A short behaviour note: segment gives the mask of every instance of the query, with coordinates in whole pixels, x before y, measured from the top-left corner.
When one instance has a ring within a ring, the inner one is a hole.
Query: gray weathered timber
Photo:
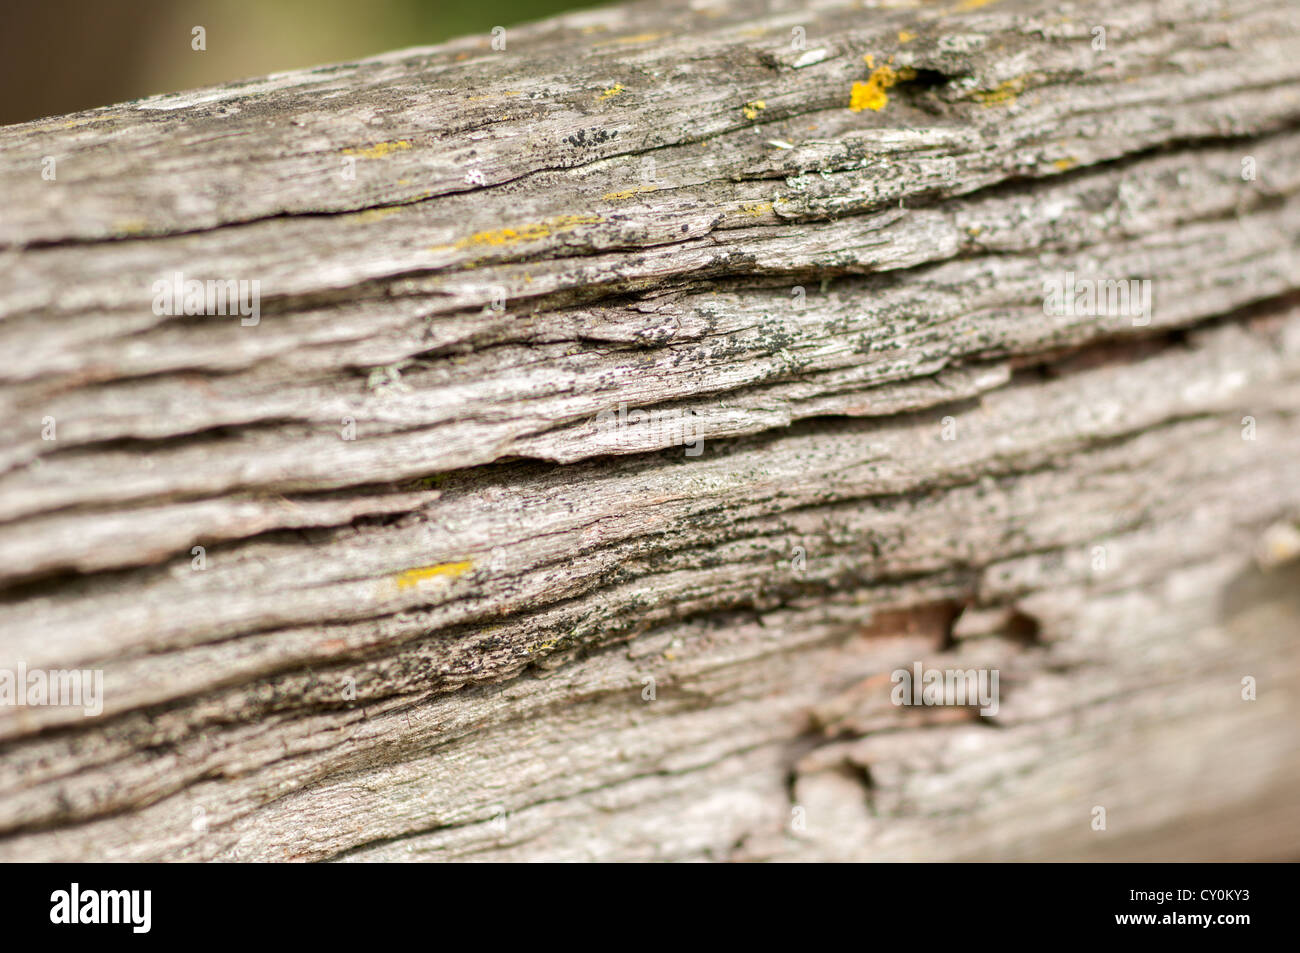
[[[485,37],[0,128],[0,671],[103,670],[103,709],[0,704],[0,860],[1254,859],[1300,857],[1300,335],[1300,25],[1292,2],[1155,0],[1072,7],[1022,0],[797,5],[721,2],[625,4],[508,30],[503,52]],[[893,705],[891,672],[917,664],[1000,673],[999,710]],[[258,321],[157,307],[155,282],[259,282]],[[1149,312],[1048,308],[1046,282],[1149,280]]]

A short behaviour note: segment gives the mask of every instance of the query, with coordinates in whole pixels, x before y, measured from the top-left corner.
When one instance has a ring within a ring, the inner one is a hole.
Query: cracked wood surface
[[[888,5],[638,4],[588,11],[508,31],[505,52],[478,38],[0,129],[0,420],[0,669],[103,669],[104,712],[0,705],[0,859],[1240,859],[1300,855],[1300,700],[1300,523],[1300,25],[1290,2],[1107,2],[1085,13],[1027,0]],[[889,673],[914,664],[1001,672],[1000,712],[893,706]],[[1150,318],[1046,314],[1044,280],[1078,276],[1152,281]],[[261,317],[156,314],[153,282],[184,277],[260,282]],[[669,414],[688,424],[601,426],[618,407]]]

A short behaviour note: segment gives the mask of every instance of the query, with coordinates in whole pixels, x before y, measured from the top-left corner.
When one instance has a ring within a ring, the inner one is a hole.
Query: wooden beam
[[[1037,0],[803,7],[727,1],[610,6],[478,38],[0,128],[0,420],[0,702],[0,860],[877,859],[1212,859],[1298,856],[1300,646],[1300,24],[1285,1],[1105,0],[1083,15]],[[998,675],[996,706],[894,704],[895,674],[915,668]],[[103,673],[95,705],[40,704],[18,671]]]

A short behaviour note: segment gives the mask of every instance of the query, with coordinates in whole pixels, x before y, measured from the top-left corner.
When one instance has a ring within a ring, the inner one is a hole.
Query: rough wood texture
[[[1300,641],[1300,28],[1292,2],[1107,1],[1089,8],[1026,1],[758,6],[727,1],[604,8],[508,31],[505,52],[481,38],[0,129],[0,420],[0,669],[104,669],[104,711],[0,706],[0,859],[577,859],[1252,858],[1300,856]],[[891,705],[890,672],[914,664],[1001,672],[1000,712]],[[1151,319],[1045,314],[1044,283],[1067,275],[1152,281]],[[260,282],[260,318],[155,313],[153,283],[179,272],[187,278]],[[600,416],[622,406],[665,416],[611,431]]]

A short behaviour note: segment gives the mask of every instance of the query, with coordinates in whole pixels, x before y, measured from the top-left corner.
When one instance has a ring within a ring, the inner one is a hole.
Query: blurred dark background
[[[458,35],[488,33],[496,24],[507,27],[568,10],[597,5],[596,0],[253,0],[0,0],[0,68],[6,76],[0,90],[0,124],[19,122],[152,95],[247,78],[278,71],[351,60],[398,48],[434,44]],[[206,52],[191,50],[191,29],[198,24],[206,29]]]

